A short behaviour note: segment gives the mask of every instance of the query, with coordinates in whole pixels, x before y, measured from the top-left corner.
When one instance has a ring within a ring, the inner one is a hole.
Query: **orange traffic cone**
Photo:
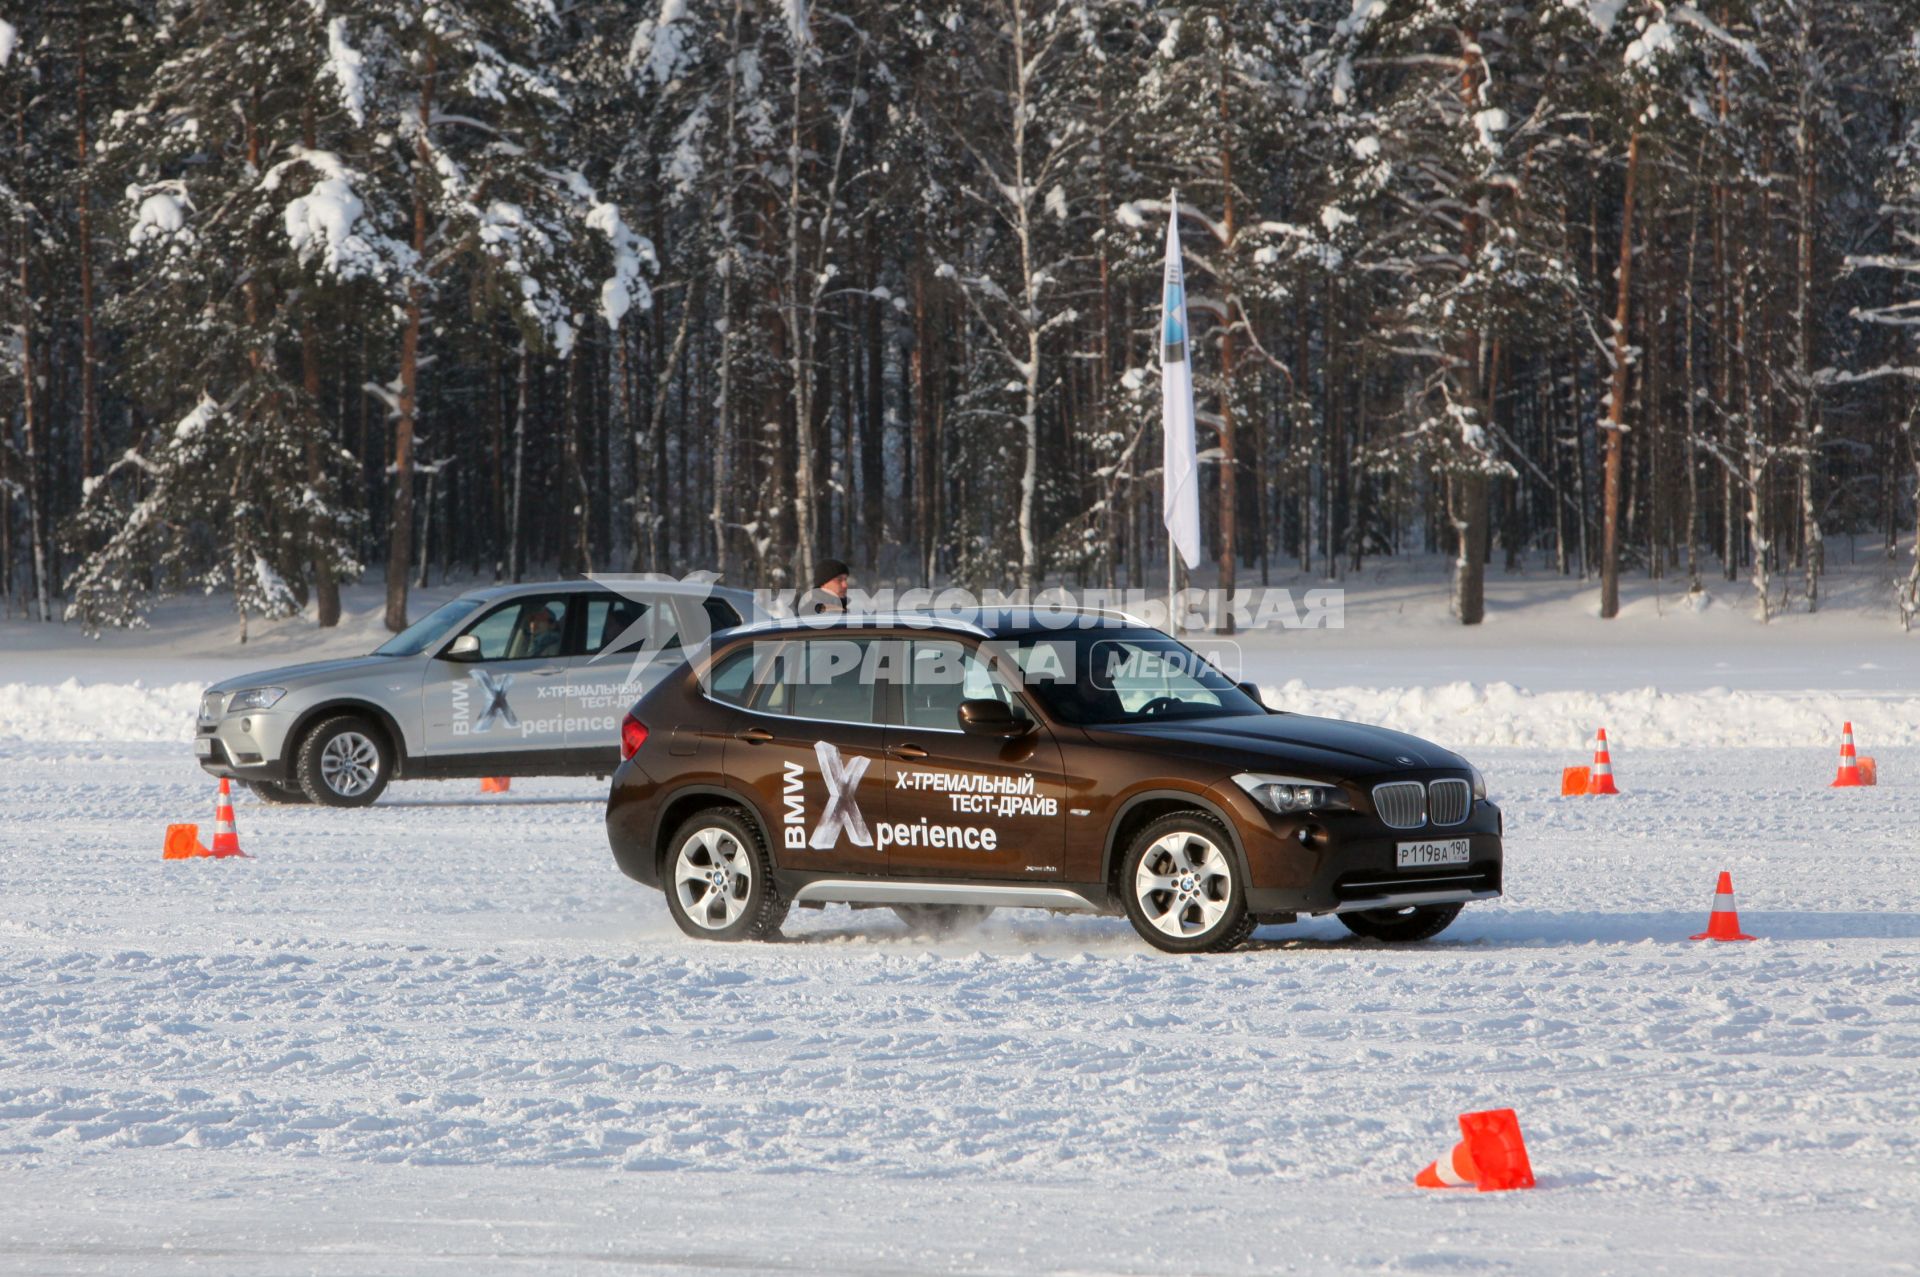
[[[1731,881],[1730,872],[1722,871],[1719,877],[1707,931],[1690,937],[1696,941],[1703,940],[1726,941],[1749,941],[1756,938],[1741,932]]]
[[[1840,757],[1838,774],[1830,787],[1857,787],[1863,784],[1862,778],[1856,755],[1851,721],[1844,723],[1840,747]]]
[[[1875,759],[1869,756],[1861,756],[1857,760],[1862,786],[1877,786],[1877,767]]]
[[[171,824],[167,827],[163,849],[163,859],[170,860],[210,856],[212,852],[199,842],[197,824]]]
[[[1606,731],[1603,726],[1598,732],[1593,760],[1586,794],[1591,795],[1616,795],[1620,792],[1614,783]]]
[[[1427,1188],[1441,1188],[1470,1186],[1476,1183],[1478,1176],[1467,1141],[1463,1137],[1447,1157],[1432,1162],[1416,1176],[1415,1186]]]
[[[489,794],[510,792],[511,777],[483,777],[481,781],[481,792]]]
[[[240,846],[234,821],[229,779],[221,777],[216,806],[216,822],[213,842],[210,854],[217,858],[245,856]]]
[[[1590,768],[1585,766],[1563,768],[1561,796],[1583,796],[1587,793],[1591,775]]]
[[[1416,1186],[1432,1188],[1475,1186],[1481,1191],[1497,1191],[1535,1187],[1535,1180],[1515,1113],[1511,1108],[1459,1115],[1462,1139],[1447,1157],[1431,1164],[1416,1176]]]

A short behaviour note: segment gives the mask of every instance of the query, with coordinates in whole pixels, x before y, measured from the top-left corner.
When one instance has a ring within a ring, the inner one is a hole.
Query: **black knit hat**
[[[830,558],[821,561],[817,566],[811,588],[820,589],[835,578],[849,574],[849,569],[846,563],[837,559]]]

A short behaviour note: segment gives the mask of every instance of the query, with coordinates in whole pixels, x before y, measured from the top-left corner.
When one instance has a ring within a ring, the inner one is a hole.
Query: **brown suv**
[[[1501,894],[1502,820],[1477,770],[1451,751],[1391,730],[1270,710],[1182,643],[1140,623],[1093,614],[1002,611],[782,621],[725,631],[635,704],[622,726],[624,761],[613,778],[606,820],[614,858],[626,875],[663,891],[674,919],[688,935],[725,940],[773,936],[791,906],[891,906],[913,927],[937,932],[977,920],[998,906],[1126,915],[1147,942],[1173,952],[1230,950],[1260,925],[1333,912],[1359,936],[1405,942],[1437,935],[1468,902]]]

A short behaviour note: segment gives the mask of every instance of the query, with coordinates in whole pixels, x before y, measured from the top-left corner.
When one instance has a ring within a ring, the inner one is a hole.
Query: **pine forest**
[[[823,558],[847,559],[861,584],[955,582],[978,590],[1164,583],[1157,322],[1168,200],[1178,192],[1192,325],[1206,582],[1247,586],[1301,573],[1336,583],[1384,556],[1435,554],[1451,565],[1453,615],[1480,622],[1488,576],[1522,571],[1593,579],[1609,618],[1625,577],[1716,591],[1765,616],[1819,609],[1830,542],[1857,537],[1897,562],[1889,618],[1914,616],[1920,572],[1910,559],[1920,478],[1920,6],[1908,0],[731,0],[0,0],[0,612],[94,627],[134,624],[167,594],[218,592],[246,619],[310,613],[334,625],[343,584],[384,581],[387,626],[403,627],[422,584],[587,572],[711,570],[744,587],[806,586]]]

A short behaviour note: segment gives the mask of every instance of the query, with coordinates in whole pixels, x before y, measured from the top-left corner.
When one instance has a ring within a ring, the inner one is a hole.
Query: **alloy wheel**
[[[349,730],[340,732],[328,740],[321,752],[320,763],[321,776],[328,788],[343,798],[357,797],[371,788],[379,776],[380,760],[378,748],[372,740],[358,732]]]
[[[1191,939],[1216,927],[1230,904],[1232,883],[1230,861],[1217,844],[1196,832],[1178,831],[1166,834],[1151,844],[1141,858],[1135,875],[1134,892],[1144,917],[1158,932],[1180,939]]]
[[[674,888],[683,913],[698,926],[711,931],[722,931],[737,922],[745,909],[753,884],[753,857],[728,830],[710,826],[694,832],[678,849],[674,872]]]

